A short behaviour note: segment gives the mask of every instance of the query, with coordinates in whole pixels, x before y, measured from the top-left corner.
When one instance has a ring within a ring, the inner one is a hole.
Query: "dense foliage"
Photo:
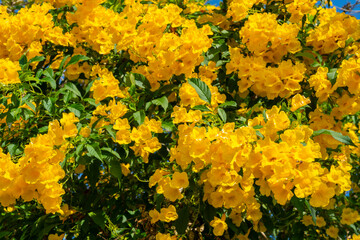
[[[194,1],[80,0],[41,0],[9,7],[0,6],[0,218],[0,239],[206,239],[360,239],[360,203],[359,199],[360,167],[359,113],[360,109],[360,23],[353,16],[336,12],[329,1],[303,0],[235,0],[222,2],[220,8]]]

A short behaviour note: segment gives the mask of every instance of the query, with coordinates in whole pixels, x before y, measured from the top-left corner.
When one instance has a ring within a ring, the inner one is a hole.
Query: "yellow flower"
[[[62,240],[64,238],[64,234],[59,235],[55,234],[51,234],[48,236],[48,240]]]
[[[311,216],[307,215],[304,215],[302,220],[301,221],[305,226],[314,225],[315,225]]]
[[[356,210],[349,208],[344,208],[342,212],[341,219],[341,224],[351,225],[352,224],[360,220],[360,218],[359,214]]]
[[[303,95],[297,94],[291,99],[291,104],[292,106],[290,110],[293,112],[295,111],[301,107],[306,105],[312,102],[310,100],[309,98],[305,98]]]
[[[162,208],[160,212],[160,220],[164,222],[168,222],[175,221],[178,217],[178,213],[177,215],[176,208],[172,205],[171,205],[167,208]]]
[[[214,228],[213,232],[215,236],[222,236],[224,233],[228,228],[228,227],[225,221],[226,217],[224,214],[221,219],[216,217],[210,222],[210,225]]]
[[[150,218],[151,216],[151,223],[153,224],[160,220],[160,214],[155,208],[154,210],[150,210],[149,213]]]
[[[172,177],[170,184],[171,187],[181,189],[179,188],[184,188],[188,187],[189,183],[188,178],[188,176],[186,172],[179,173],[181,172],[175,172]]]
[[[337,239],[338,235],[339,229],[333,226],[331,226],[327,229],[326,230],[326,234],[330,236],[332,238]]]
[[[129,170],[130,164],[127,164],[121,163],[121,170],[123,175],[126,176],[130,173],[130,168]]]

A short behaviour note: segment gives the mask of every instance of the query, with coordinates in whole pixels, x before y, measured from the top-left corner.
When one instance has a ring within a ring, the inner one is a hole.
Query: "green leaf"
[[[75,116],[79,118],[81,115],[81,114],[85,109],[83,105],[78,103],[74,104],[73,104],[68,107],[69,110],[75,114]]]
[[[19,60],[19,64],[22,66],[26,64],[27,62],[27,58],[25,54],[23,54]]]
[[[305,198],[305,203],[310,212],[310,214],[312,217],[312,219],[316,226],[316,210],[312,207],[311,207],[309,203]]]
[[[189,84],[195,89],[198,94],[200,98],[201,99],[211,104],[211,92],[209,88],[206,83],[201,80],[196,78],[193,78],[188,80]]]
[[[66,61],[70,56],[71,55],[68,55],[64,57],[60,64],[59,69],[62,70],[58,73],[62,74],[62,71]]]
[[[50,113],[52,113],[54,110],[54,106],[52,101],[51,98],[47,98],[49,99],[44,99],[42,102],[45,109]]]
[[[297,210],[301,213],[305,210],[304,205],[304,199],[300,199],[298,198],[294,195],[291,200],[290,200],[292,204],[296,207]]]
[[[95,212],[89,212],[88,214],[92,219],[95,223],[103,229],[105,229],[105,225],[106,219],[102,211],[100,210],[99,210]]]
[[[133,112],[133,116],[135,120],[138,124],[139,125],[143,124],[143,123],[145,119],[145,112],[143,110],[139,110],[141,111],[138,111],[134,113]]]
[[[208,112],[211,111],[209,108],[204,105],[199,105],[195,106],[191,109],[194,110],[199,110],[204,112]]]
[[[332,130],[322,129],[320,130],[316,130],[318,131],[313,132],[313,137],[317,136],[321,134],[327,134],[331,135],[334,139],[348,145],[355,146],[356,148],[356,145],[354,144],[349,136],[345,136],[338,132]]]
[[[337,70],[339,69],[336,68],[332,68],[332,70],[331,68],[327,74],[327,76],[332,85],[334,85],[336,81],[337,74]]]
[[[176,228],[176,230],[180,235],[185,234],[185,232],[188,226],[189,220],[190,214],[189,216],[189,211],[188,207],[184,206],[181,210],[178,211],[178,217],[174,224]]]
[[[118,154],[120,153],[118,153],[112,149],[110,148],[101,148],[102,151],[105,151],[110,153],[116,157],[116,158],[121,159],[120,155]]]
[[[37,56],[29,60],[29,63],[38,62],[45,60],[45,57],[43,56]]]
[[[114,141],[116,139],[116,135],[114,129],[113,131],[113,126],[111,125],[106,125],[108,126],[104,126],[104,127],[113,139]]]
[[[153,104],[162,106],[162,108],[166,111],[168,107],[168,100],[166,96],[163,96],[163,97],[156,99],[152,100],[152,102]]]
[[[225,110],[221,108],[218,108],[217,110],[220,117],[223,122],[226,123],[227,119],[227,116]]]
[[[64,89],[66,89],[72,92],[76,95],[80,97],[81,99],[82,97],[82,96],[80,92],[77,88],[75,84],[69,82],[65,84]]]
[[[256,135],[262,139],[264,139],[264,135],[258,130],[256,130]]]
[[[102,161],[102,156],[101,151],[99,147],[96,143],[91,144],[93,145],[87,144],[86,146],[87,152],[88,150],[88,155],[91,156],[95,157],[101,161]]]
[[[122,173],[121,166],[119,161],[115,159],[110,159],[109,164],[108,162],[109,166],[109,169],[111,174],[115,177],[119,179],[121,179],[122,175]]]
[[[26,102],[26,103],[35,113],[36,109],[35,105],[31,102]]]
[[[311,59],[315,61],[316,61],[316,59],[314,55],[312,53],[308,52],[298,52],[300,53],[296,53],[295,56],[296,57],[306,57]]]
[[[66,67],[70,65],[75,64],[80,61],[82,61],[89,60],[90,58],[86,56],[82,55],[77,55],[73,56],[67,64]]]
[[[224,103],[219,105],[220,108],[235,107],[237,107],[237,103],[234,101],[228,101]]]

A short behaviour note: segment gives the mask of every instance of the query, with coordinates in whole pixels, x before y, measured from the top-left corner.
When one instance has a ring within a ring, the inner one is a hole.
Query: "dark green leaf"
[[[200,98],[201,99],[211,104],[211,92],[209,88],[206,83],[201,80],[196,78],[193,78],[188,80],[189,84],[195,89],[198,94]]]
[[[19,60],[19,64],[22,66],[26,64],[27,62],[27,58],[25,54],[23,54]]]
[[[92,218],[95,223],[103,229],[105,229],[105,225],[106,219],[102,211],[100,210],[99,210],[95,212],[89,212],[88,215]]]
[[[187,228],[189,223],[189,219],[190,215],[189,214],[189,210],[186,206],[177,212],[178,216],[178,218],[174,223],[176,230],[180,235],[184,234]]]
[[[114,176],[119,179],[121,179],[122,173],[121,166],[119,160],[114,159],[110,159],[109,163],[109,167],[110,173]]]

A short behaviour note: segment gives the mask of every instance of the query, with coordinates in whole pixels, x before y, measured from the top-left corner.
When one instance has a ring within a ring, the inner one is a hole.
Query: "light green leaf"
[[[133,116],[135,120],[138,124],[139,125],[143,124],[143,123],[145,119],[145,112],[142,110],[138,111],[133,114]]]
[[[225,110],[221,108],[218,108],[217,110],[220,117],[225,124],[227,120],[227,116]]]
[[[220,108],[235,107],[237,107],[237,103],[234,101],[228,101],[224,103],[219,105]]]
[[[338,132],[332,130],[322,129],[320,130],[314,131],[312,136],[314,137],[319,135],[322,134],[327,134],[331,135],[334,139],[348,145],[355,146],[356,148],[356,145],[354,144],[349,136],[345,136]]]
[[[168,100],[166,96],[163,96],[163,97],[156,99],[152,100],[152,102],[153,104],[162,106],[162,108],[166,111],[168,107]]]

